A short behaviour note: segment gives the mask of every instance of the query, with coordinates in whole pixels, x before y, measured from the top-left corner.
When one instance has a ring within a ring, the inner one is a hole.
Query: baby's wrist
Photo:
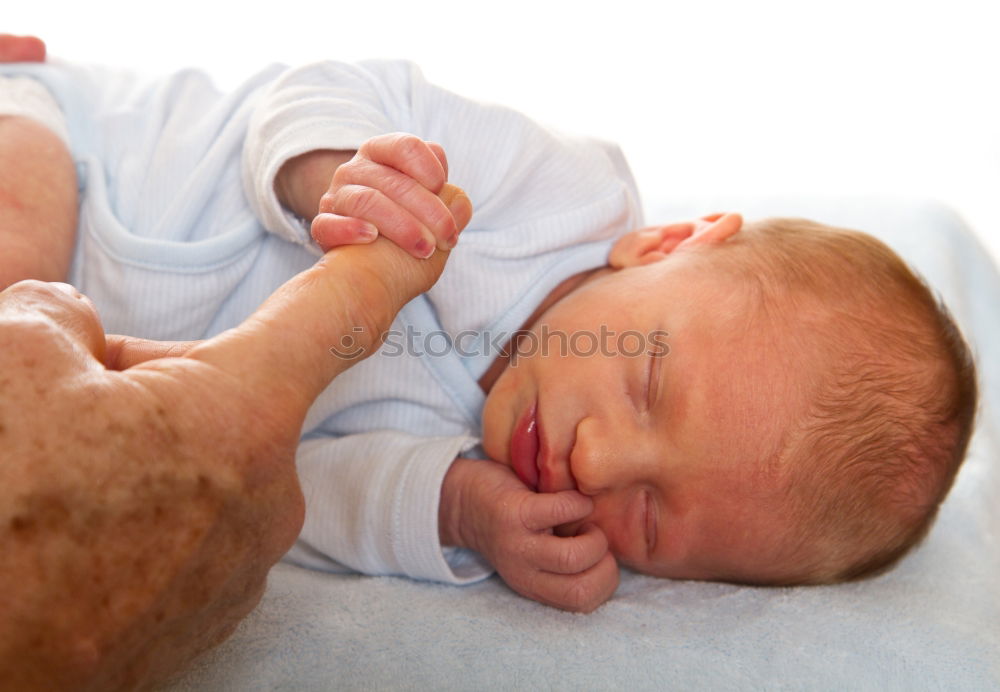
[[[292,158],[285,162],[279,170],[275,179],[275,192],[281,205],[309,223],[316,216],[321,198],[328,190],[334,174],[339,166],[352,159],[355,153],[351,150],[315,150]]]
[[[483,462],[459,457],[454,461],[446,475],[443,483],[439,507],[439,538],[442,546],[452,546],[478,550],[472,528],[473,523],[465,513],[470,505],[469,491],[470,480],[473,476],[473,465]]]

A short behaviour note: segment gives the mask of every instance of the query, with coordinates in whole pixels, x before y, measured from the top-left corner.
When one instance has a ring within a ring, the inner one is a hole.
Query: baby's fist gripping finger
[[[427,142],[411,134],[393,133],[372,138],[363,144],[353,158],[336,169],[328,191],[320,200],[319,212],[312,224],[312,237],[325,250],[340,244],[369,241],[374,229],[416,257],[425,259],[436,249],[449,250],[455,245],[458,232],[467,222],[472,210],[468,200],[442,199],[447,180],[448,165],[443,149],[437,143]]]
[[[337,246],[370,242],[379,235],[385,236],[417,258],[423,258],[433,252],[435,245],[442,250],[451,249],[457,241],[457,234],[468,224],[472,214],[472,205],[465,193],[453,185],[445,184],[436,196],[421,188],[415,193],[429,197],[416,206],[425,211],[425,218],[419,219],[374,187],[351,185],[341,188],[333,196],[324,198],[320,213],[312,221],[311,236],[325,252]],[[403,174],[392,172],[397,177]],[[408,181],[413,186],[417,185],[412,181]]]

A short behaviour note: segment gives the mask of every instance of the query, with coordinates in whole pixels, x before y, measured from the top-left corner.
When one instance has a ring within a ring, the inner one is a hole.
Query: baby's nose
[[[575,444],[571,453],[570,466],[579,491],[586,495],[595,495],[621,486],[630,482],[629,473],[629,466],[626,461],[627,453],[622,440],[618,439],[596,418],[591,417],[583,420],[577,427]]]

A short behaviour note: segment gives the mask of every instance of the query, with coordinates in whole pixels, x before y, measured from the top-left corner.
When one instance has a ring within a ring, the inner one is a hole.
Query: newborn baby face
[[[489,391],[484,411],[483,446],[490,457],[511,466],[524,483],[542,493],[574,489],[593,498],[594,512],[584,521],[596,523],[605,534],[618,561],[643,573],[676,578],[764,581],[770,576],[785,531],[777,517],[784,475],[770,464],[780,443],[783,414],[795,399],[772,333],[759,333],[738,281],[677,253],[646,265],[599,270],[542,314],[531,327],[525,351],[507,366]],[[606,343],[594,353],[588,352],[604,333]],[[559,529],[569,536],[582,522]],[[547,333],[548,353],[538,346]],[[568,347],[564,347],[554,334],[567,336]]]

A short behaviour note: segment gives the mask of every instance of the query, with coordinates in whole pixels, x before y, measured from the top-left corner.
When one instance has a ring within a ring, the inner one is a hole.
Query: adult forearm
[[[329,187],[334,173],[339,166],[353,158],[355,151],[315,150],[288,160],[279,171],[275,183],[275,191],[282,205],[303,219],[311,221],[317,213],[320,199]]]
[[[65,144],[45,126],[31,119],[15,116],[0,116],[0,290],[20,280],[31,278],[47,281],[65,281],[68,273],[77,223],[77,184],[74,164]]]

